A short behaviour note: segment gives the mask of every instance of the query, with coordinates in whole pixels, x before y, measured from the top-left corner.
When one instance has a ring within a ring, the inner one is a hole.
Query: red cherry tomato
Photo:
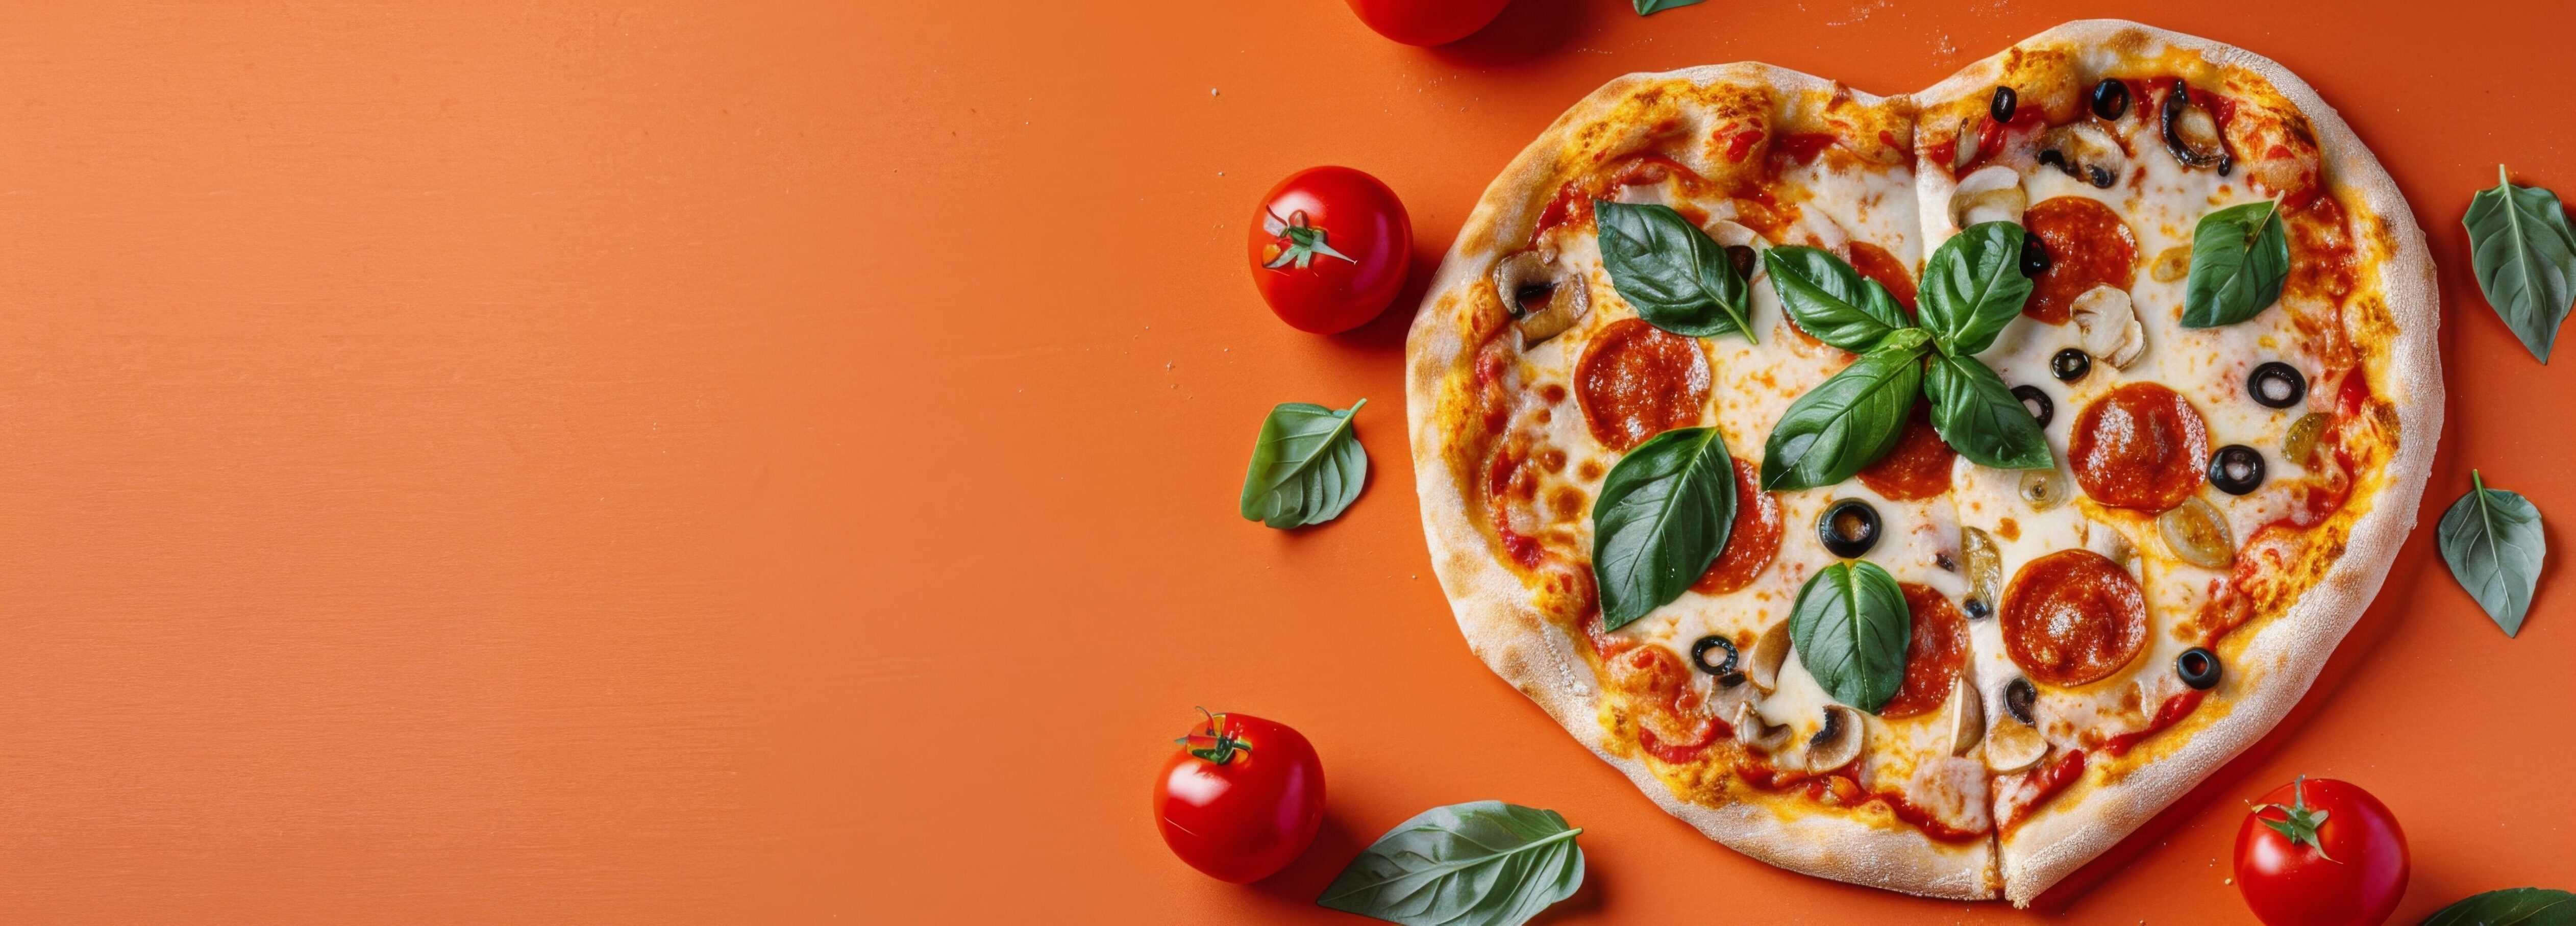
[[[1347,0],[1348,4],[1364,23],[1384,37],[1407,45],[1432,46],[1456,41],[1476,32],[1492,21],[1510,0]]]
[[[2352,783],[2329,779],[2307,782],[2303,778],[2269,793],[2241,825],[2235,846],[2234,874],[2251,911],[2267,926],[2359,926],[2382,923],[2399,903],[2408,881],[2410,862],[2404,834],[2386,805]]]
[[[1282,724],[1242,714],[1220,713],[1180,740],[1183,748],[1166,762],[1157,781],[1154,799],[1160,831],[1178,857],[1207,875],[1232,883],[1247,883],[1273,874],[1291,862],[1309,845],[1318,830],[1325,801],[1324,779],[1317,754],[1302,735]]]
[[[1287,177],[1269,192],[1252,218],[1249,251],[1256,283],[1273,311],[1291,326],[1313,333],[1336,333],[1357,327],[1381,313],[1405,283],[1413,242],[1408,214],[1393,192],[1376,178],[1351,168],[1329,166],[1308,169]]]

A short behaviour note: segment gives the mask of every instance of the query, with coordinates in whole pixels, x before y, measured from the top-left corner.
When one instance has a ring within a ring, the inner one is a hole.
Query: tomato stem
[[[2308,809],[2304,803],[2304,774],[2294,780],[2294,804],[2288,807],[2275,804],[2262,805],[2256,810],[2277,809],[2284,813],[2286,819],[2278,820],[2258,817],[2264,825],[2278,832],[2295,846],[2306,845],[2313,849],[2319,857],[2338,864],[2342,864],[2327,854],[2322,845],[2320,829],[2328,816],[2328,811]]]
[[[1225,765],[1231,762],[1237,752],[1248,753],[1252,751],[1251,745],[1225,732],[1222,723],[1223,714],[1212,714],[1203,707],[1197,707],[1208,720],[1208,728],[1205,733],[1186,736],[1174,741],[1185,746],[1198,739],[1207,738],[1214,740],[1210,746],[1188,749],[1189,754],[1217,765]]]

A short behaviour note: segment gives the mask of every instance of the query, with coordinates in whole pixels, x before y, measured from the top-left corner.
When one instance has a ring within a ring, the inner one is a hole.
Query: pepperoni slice
[[[2067,455],[2076,480],[2086,495],[2103,504],[2153,512],[2168,510],[2195,494],[2203,478],[2203,467],[2210,454],[2206,423],[2189,400],[2163,385],[2145,382],[2123,384],[2086,406],[2074,423]]]
[[[2129,573],[2109,558],[2084,548],[2049,553],[2022,566],[2008,585],[1998,618],[2010,659],[2035,681],[2058,686],[2082,685],[2108,676],[2137,657],[2146,642],[2147,618],[2141,588]]]
[[[2125,291],[2134,283],[2137,247],[2133,234],[2112,210],[2096,200],[2076,195],[2047,199],[2026,209],[2023,220],[2026,230],[2040,241],[2050,260],[2049,268],[2034,278],[2035,288],[2022,312],[2034,319],[2052,325],[2068,322],[2073,300],[2097,285],[2110,285]]]
[[[1943,441],[1929,421],[1930,406],[1927,402],[1917,401],[1894,449],[1859,472],[1859,479],[1873,491],[1892,501],[1908,501],[1929,498],[1948,492],[1952,484],[1952,470],[1956,452]]]
[[[1726,546],[1707,571],[1692,586],[1693,590],[1706,594],[1720,594],[1739,590],[1749,585],[1770,563],[1779,551],[1783,534],[1783,519],[1777,496],[1757,488],[1757,468],[1742,458],[1733,458],[1736,486],[1737,506]]]
[[[1897,719],[1930,713],[1945,703],[1964,665],[1968,644],[1968,627],[1959,610],[1939,591],[1923,585],[1908,583],[1900,585],[1910,612],[1911,634],[1901,686],[1878,712],[1882,718]]]
[[[1592,342],[1580,362],[1576,378],[1576,393],[1593,437],[1613,451],[1625,452],[1663,431],[1696,423],[1709,399],[1711,372],[1704,353],[1695,340],[1667,333],[1633,317],[1608,325]]]
[[[1877,281],[1890,292],[1910,316],[1916,312],[1917,300],[1917,289],[1904,264],[1888,251],[1874,244],[1856,241],[1849,244],[1850,262],[1854,269],[1865,277]]]

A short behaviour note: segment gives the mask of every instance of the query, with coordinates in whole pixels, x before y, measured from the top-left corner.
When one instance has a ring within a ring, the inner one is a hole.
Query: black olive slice
[[[2053,419],[2053,402],[2046,393],[2033,385],[2014,386],[2011,391],[2041,427],[2047,427]]]
[[[2114,121],[2120,119],[2129,108],[2130,94],[2124,81],[2113,78],[2106,78],[2098,83],[2091,94],[2092,112],[2101,119]]]
[[[2190,101],[2185,83],[2177,78],[2162,107],[2163,135],[2168,148],[2180,162],[2192,167],[2215,167],[2222,176],[2230,172],[2233,161],[2226,149],[2214,116],[2205,107]]]
[[[1738,651],[1733,643],[1722,636],[1712,635],[1700,639],[1694,645],[1691,652],[1693,664],[1708,674],[1722,676],[1733,672],[1738,661]],[[1712,662],[1712,651],[1723,650],[1723,659]]]
[[[2208,469],[2208,478],[2213,486],[2232,495],[2245,495],[2260,487],[2265,477],[2265,464],[2263,456],[2258,450],[2242,444],[2233,444],[2219,448],[2213,453]]]
[[[2004,698],[2007,711],[2015,719],[2025,724],[2036,724],[2034,711],[2037,695],[2036,686],[2025,677],[2016,677],[2005,687]]]
[[[2261,364],[2254,368],[2247,382],[2247,392],[2257,403],[2270,408],[2280,409],[2293,407],[2304,399],[2307,387],[2304,378],[2296,368],[2286,363],[2274,361]]]
[[[1991,615],[1991,607],[1981,597],[1970,596],[1962,599],[1963,608],[1971,620],[1981,620]]]
[[[2081,349],[2069,347],[2054,354],[2051,363],[2052,376],[2063,382],[2072,382],[2083,379],[2089,372],[2091,364],[2091,356]]]
[[[2115,176],[2106,168],[2100,165],[2086,165],[2086,182],[2099,189],[2107,189],[2112,186],[2115,181]]]
[[[1874,545],[1879,536],[1880,520],[1873,506],[1863,500],[1847,498],[1837,501],[1828,507],[1820,517],[1817,525],[1820,541],[1828,551],[1841,558],[1856,558],[1866,554]]]
[[[2037,236],[2026,236],[2024,242],[2019,261],[2019,268],[2024,277],[2035,277],[2047,271],[2052,265],[2051,257]]]
[[[2005,123],[2011,120],[2017,109],[2017,94],[2013,87],[2007,86],[1998,86],[1995,90],[1990,102],[1990,116],[1996,123]]]
[[[1716,681],[1721,687],[1732,688],[1741,685],[1746,681],[1746,676],[1740,671],[1732,671],[1717,677]]]
[[[2207,690],[2218,684],[2222,675],[2221,663],[2216,654],[2207,648],[2195,647],[2185,651],[2178,656],[2176,666],[2181,680],[2194,689]]]

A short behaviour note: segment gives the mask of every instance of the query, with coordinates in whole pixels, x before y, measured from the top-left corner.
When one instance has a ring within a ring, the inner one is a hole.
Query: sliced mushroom
[[[1825,708],[1823,722],[1816,732],[1810,736],[1806,748],[1806,768],[1818,772],[1844,767],[1859,757],[1866,734],[1866,726],[1861,714],[1851,707],[1837,704]]]
[[[2085,352],[2118,368],[2127,368],[2144,350],[2143,328],[2135,312],[2131,298],[2126,291],[2107,285],[2098,285],[2079,296],[2070,306],[2072,318],[2080,332],[2080,345]]]
[[[1774,623],[1758,637],[1742,670],[1758,689],[1766,693],[1776,689],[1779,673],[1792,646],[1787,620]]]
[[[2068,174],[2097,188],[2108,189],[2126,171],[2127,155],[2115,138],[2099,124],[2088,121],[2078,121],[2052,129],[2043,137],[2043,146],[2036,157],[2040,163],[2053,165]]]
[[[2025,770],[2037,764],[2049,749],[2049,744],[2035,727],[2008,717],[1997,717],[1984,740],[1985,762],[1989,770],[1997,774],[2008,774]]]
[[[1491,273],[1495,292],[1522,333],[1524,347],[1535,346],[1561,333],[1583,318],[1590,309],[1588,290],[1578,271],[1558,265],[1552,250],[1534,248],[1509,255],[1497,262]]]
[[[2162,130],[2167,147],[2182,164],[2194,167],[2215,167],[2221,175],[2228,174],[2233,164],[2216,119],[2205,106],[2190,100],[2185,83],[2177,78],[2168,92],[2162,110]]]
[[[1953,158],[1950,167],[1954,175],[1965,169],[1968,164],[1973,162],[1979,153],[1978,115],[1971,115],[1961,119],[1956,132]]]
[[[1737,742],[1746,748],[1776,755],[1792,741],[1794,731],[1787,725],[1773,725],[1763,718],[1753,702],[1748,700],[1738,705],[1732,722]]]
[[[1992,165],[1963,177],[1951,195],[1949,213],[1956,227],[1963,229],[1982,222],[1993,221],[2019,222],[2029,203],[2018,172],[2008,166]]]
[[[1953,756],[1965,756],[1980,743],[1984,735],[1985,723],[1981,697],[1969,680],[1963,675],[1955,681],[1951,695],[1949,718]]]
[[[1990,535],[1975,526],[1961,526],[1961,566],[1970,587],[1962,605],[1971,619],[1982,619],[1992,615],[1999,604],[2002,585],[2000,551]]]

